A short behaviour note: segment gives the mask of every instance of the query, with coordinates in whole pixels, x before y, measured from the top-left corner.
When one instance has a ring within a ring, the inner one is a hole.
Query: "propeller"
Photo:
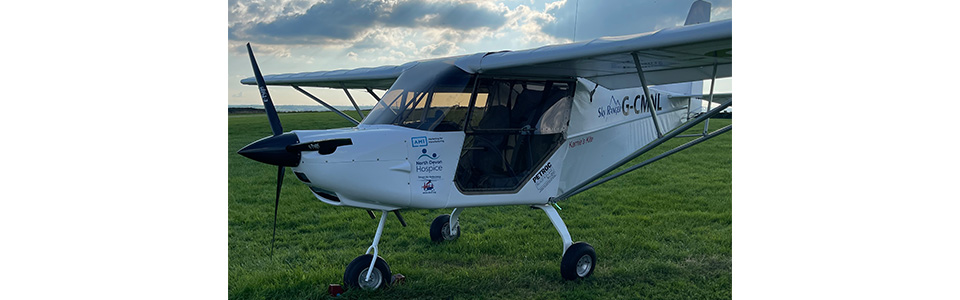
[[[255,153],[264,147],[251,147],[263,141],[271,140],[272,141],[281,139],[277,137],[282,135],[283,131],[279,118],[254,55],[250,43],[247,43],[246,45],[257,83],[273,135],[272,136],[253,143],[240,150],[240,154],[247,156],[251,152]],[[271,257],[272,257],[275,244],[276,230],[280,194],[285,171],[285,165],[278,165],[277,182],[273,230],[273,234],[271,242]],[[297,161],[300,159],[298,154]]]
[[[250,43],[247,43],[246,45],[257,83],[265,109],[266,113],[268,117],[273,134],[275,136],[282,134],[283,130],[277,113],[268,91],[264,80],[253,53]]]
[[[271,243],[271,257],[273,256],[273,252],[275,247],[275,241],[277,222],[279,202],[282,183],[284,177],[285,171],[285,166],[278,166],[277,183],[275,202],[275,209],[273,229],[273,233]]]

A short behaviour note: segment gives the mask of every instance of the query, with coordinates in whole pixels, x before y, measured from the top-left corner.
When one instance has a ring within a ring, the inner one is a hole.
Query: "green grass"
[[[582,299],[586,298],[677,299],[725,299],[731,297],[732,260],[731,169],[731,134],[725,134],[561,202],[561,214],[574,240],[589,242],[597,251],[598,265],[592,277],[576,282],[565,281],[560,277],[561,239],[543,212],[523,206],[467,208],[461,216],[462,237],[452,243],[436,244],[429,242],[429,225],[433,218],[450,210],[410,210],[402,212],[409,227],[402,227],[393,215],[389,216],[378,248],[394,274],[406,275],[405,284],[375,291],[347,291],[341,298],[410,299],[414,298],[457,299],[514,298],[519,299]],[[328,206],[316,200],[288,169],[281,194],[275,253],[270,257],[276,167],[249,160],[236,154],[237,149],[271,133],[265,115],[230,115],[229,120],[229,298],[234,299],[308,299],[327,298],[327,284],[342,284],[343,270],[352,259],[363,254],[372,241],[377,224],[363,209]],[[281,113],[284,130],[349,127],[350,123],[331,113]],[[672,148],[690,139],[676,139],[637,159],[636,163]],[[730,124],[732,120],[710,120],[711,130]],[[697,127],[689,132],[697,133],[703,127]]]

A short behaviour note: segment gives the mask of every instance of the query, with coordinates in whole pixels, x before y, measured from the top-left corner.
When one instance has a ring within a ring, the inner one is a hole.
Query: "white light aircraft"
[[[275,202],[274,237],[281,184],[286,166],[291,168],[298,179],[306,184],[320,202],[336,206],[354,207],[382,213],[371,247],[347,265],[343,281],[348,288],[375,289],[389,284],[393,274],[377,248],[389,212],[393,212],[405,227],[401,209],[452,209],[451,214],[438,216],[431,225],[430,236],[434,242],[450,242],[460,236],[459,217],[466,208],[509,205],[530,206],[543,210],[563,240],[560,273],[565,280],[590,277],[598,261],[593,247],[583,242],[574,243],[555,206],[557,202],[671,154],[730,130],[730,126],[709,133],[705,130],[688,143],[611,176],[601,177],[731,105],[732,94],[714,95],[712,85],[717,77],[732,77],[732,20],[709,22],[710,3],[698,0],[691,8],[685,26],[632,35],[602,38],[519,51],[488,52],[412,62],[397,66],[262,76],[249,44],[248,49],[255,76],[241,81],[244,85],[258,84],[273,135],[249,144],[238,152],[243,156],[278,167],[277,196]],[[284,133],[266,85],[290,86],[354,123],[355,127],[329,130],[297,130]],[[348,89],[365,89],[379,101],[365,118],[357,106],[361,121],[353,119],[301,88],[306,86],[343,89],[356,107]],[[724,103],[692,119],[690,100],[699,98]],[[377,184],[362,185],[345,178],[364,178]],[[703,95],[703,81],[710,79],[710,94]],[[380,97],[372,89],[388,90]]]

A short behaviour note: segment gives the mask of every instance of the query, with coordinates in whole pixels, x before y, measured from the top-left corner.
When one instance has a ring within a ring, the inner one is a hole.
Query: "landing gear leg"
[[[430,232],[431,240],[437,243],[440,243],[446,241],[451,241],[457,239],[460,235],[460,229],[458,220],[459,216],[463,209],[461,208],[455,208],[450,215],[441,215],[434,219],[433,223],[431,225]]]
[[[562,277],[567,280],[574,280],[589,277],[593,272],[595,268],[597,259],[593,247],[584,242],[573,243],[571,237],[565,224],[554,207],[548,204],[533,206],[544,211],[560,235],[563,243],[563,253],[561,261],[560,269]]]
[[[392,274],[386,262],[378,256],[378,244],[382,234],[388,212],[386,211],[381,211],[381,218],[372,245],[367,249],[366,254],[355,258],[347,267],[344,274],[344,283],[349,288],[359,288],[373,290],[389,285],[392,278]]]

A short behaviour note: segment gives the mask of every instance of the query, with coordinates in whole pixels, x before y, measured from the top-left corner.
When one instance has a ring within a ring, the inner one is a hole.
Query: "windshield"
[[[397,80],[363,121],[364,125],[383,124],[389,124],[431,131],[462,131],[468,107],[473,86],[473,76],[463,71],[449,62],[434,61],[420,63],[403,72]]]

